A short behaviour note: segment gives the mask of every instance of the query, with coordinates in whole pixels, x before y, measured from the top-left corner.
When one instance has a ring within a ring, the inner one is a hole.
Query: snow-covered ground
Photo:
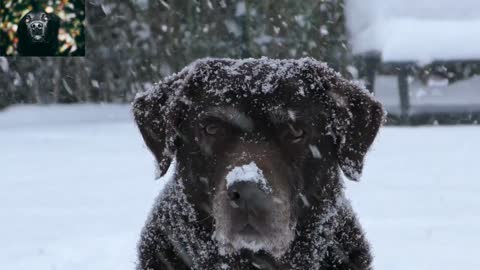
[[[46,107],[24,106],[11,108],[0,113],[0,270],[68,270],[133,269],[135,264],[135,246],[141,228],[155,196],[162,187],[163,182],[153,181],[153,162],[130,118],[128,106],[79,105]],[[368,157],[363,179],[360,183],[347,182],[347,191],[373,246],[376,269],[393,270],[425,270],[480,269],[480,260],[476,259],[480,237],[480,180],[477,157],[480,152],[480,126],[454,126],[456,127],[384,128]]]

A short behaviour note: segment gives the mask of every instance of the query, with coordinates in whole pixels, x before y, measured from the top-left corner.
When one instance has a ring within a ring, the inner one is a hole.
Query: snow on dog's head
[[[145,141],[157,160],[160,169],[164,173],[175,156],[177,161],[177,173],[185,182],[185,191],[200,216],[213,217],[213,237],[217,242],[220,251],[227,254],[246,249],[254,252],[263,250],[277,257],[285,253],[294,239],[296,227],[308,218],[306,213],[334,195],[334,190],[340,185],[338,181],[339,167],[351,180],[358,180],[362,170],[364,157],[383,120],[382,106],[357,84],[344,79],[325,64],[310,58],[295,60],[277,60],[262,58],[241,60],[223,59],[204,59],[196,61],[178,73],[171,76],[149,91],[138,95],[134,103],[135,119]]]

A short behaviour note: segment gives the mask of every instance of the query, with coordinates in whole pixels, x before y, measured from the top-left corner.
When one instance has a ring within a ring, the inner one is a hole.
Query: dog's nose
[[[41,29],[43,28],[43,24],[39,22],[34,22],[35,23],[32,23],[31,27],[33,28],[31,29],[39,28],[37,29]]]
[[[249,181],[241,181],[235,183],[228,188],[227,191],[231,206],[235,208],[239,208],[245,210],[249,212],[249,214],[257,215],[267,208],[269,204],[268,194],[261,189],[258,183]]]

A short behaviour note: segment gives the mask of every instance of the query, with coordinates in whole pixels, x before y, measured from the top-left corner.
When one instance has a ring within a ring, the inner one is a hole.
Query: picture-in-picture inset
[[[85,37],[84,33],[85,19],[85,4],[83,0],[51,0],[47,1],[33,0],[6,0],[0,10],[0,56],[85,56]]]

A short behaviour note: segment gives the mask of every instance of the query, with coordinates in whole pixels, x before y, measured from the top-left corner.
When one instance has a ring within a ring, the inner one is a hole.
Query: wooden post
[[[377,53],[369,53],[364,57],[365,69],[366,86],[369,91],[373,94],[374,93],[375,79],[376,74],[378,66],[381,60],[379,54]]]
[[[402,124],[409,124],[410,104],[409,94],[408,83],[408,78],[409,66],[407,65],[402,65],[400,68],[398,78],[398,83],[400,102],[400,120]]]

